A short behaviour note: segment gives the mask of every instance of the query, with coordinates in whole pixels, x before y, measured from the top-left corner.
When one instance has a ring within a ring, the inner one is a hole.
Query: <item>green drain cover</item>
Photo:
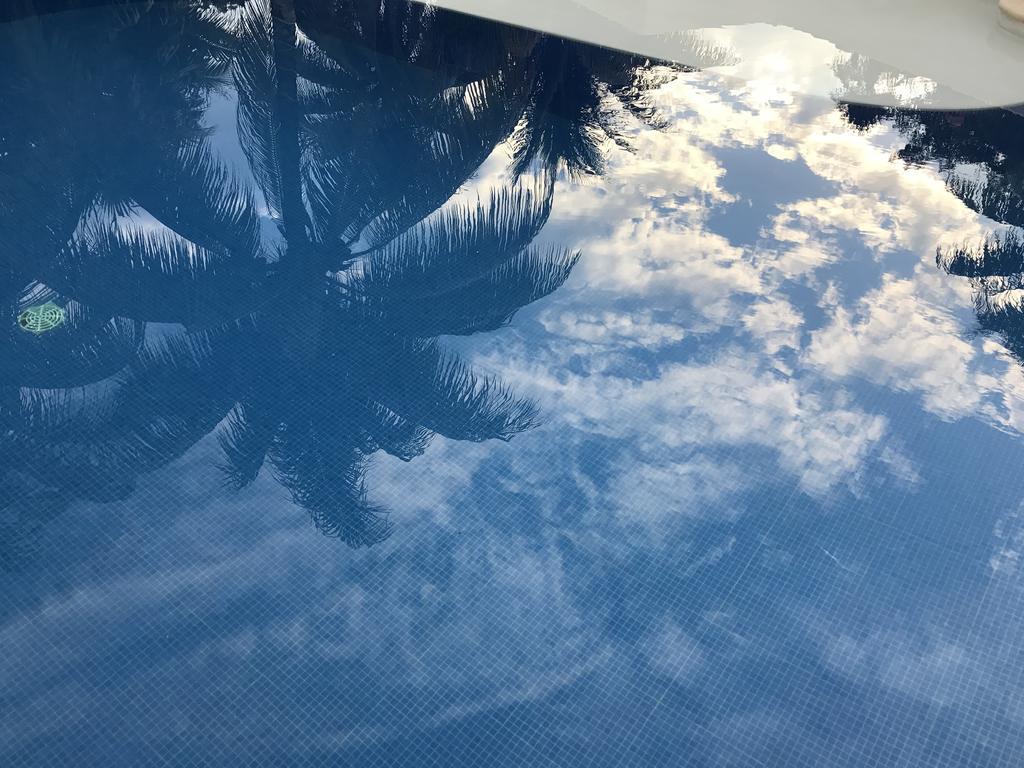
[[[53,330],[64,323],[65,315],[64,309],[50,301],[45,304],[29,307],[18,316],[18,324],[25,330],[37,334],[41,334]]]

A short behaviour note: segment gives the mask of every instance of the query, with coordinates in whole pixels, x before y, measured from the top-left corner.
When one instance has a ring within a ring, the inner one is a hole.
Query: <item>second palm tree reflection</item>
[[[970,279],[975,292],[975,310],[981,330],[998,334],[1015,358],[1024,365],[1024,177],[1024,116],[1011,110],[997,109],[955,112],[889,108],[844,104],[840,106],[850,123],[862,130],[887,120],[907,138],[907,143],[895,156],[910,164],[934,164],[945,179],[947,188],[969,208],[1003,227],[983,240],[939,248],[936,257],[937,266],[949,274]]]

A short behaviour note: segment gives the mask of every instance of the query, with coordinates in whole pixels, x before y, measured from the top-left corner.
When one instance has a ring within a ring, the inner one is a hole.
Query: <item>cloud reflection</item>
[[[974,334],[973,287],[935,268],[935,247],[984,236],[996,226],[954,195],[937,169],[892,162],[903,137],[886,123],[856,131],[829,101],[793,97],[793,83],[835,84],[831,53],[812,42],[746,88],[708,74],[683,74],[655,94],[669,124],[662,130],[631,122],[633,153],[606,141],[604,175],[580,184],[561,177],[539,242],[565,242],[585,254],[560,290],[526,308],[501,332],[445,340],[476,366],[536,400],[548,421],[510,444],[437,439],[413,462],[381,455],[367,477],[404,532],[378,548],[344,556],[296,522],[282,489],[263,475],[235,497],[217,484],[212,440],[199,441],[178,463],[140,478],[138,492],[116,504],[78,503],[63,533],[70,546],[63,585],[31,570],[0,625],[8,711],[2,731],[15,752],[85,742],[102,755],[94,734],[65,732],[35,712],[89,706],[96,734],[121,719],[142,743],[166,737],[175,722],[206,755],[234,743],[233,758],[259,756],[263,712],[295,723],[272,747],[292,763],[330,753],[381,758],[432,746],[468,763],[471,742],[494,754],[494,764],[539,764],[558,748],[594,756],[595,764],[643,763],[655,751],[702,766],[797,757],[809,764],[925,763],[957,737],[981,757],[1012,753],[1021,721],[1017,571],[1019,490],[1006,481],[1020,464],[1022,369],[998,339]],[[508,145],[498,147],[475,181],[484,190],[508,181]],[[64,547],[52,539],[43,549],[52,564]],[[647,754],[616,752],[639,741]]]

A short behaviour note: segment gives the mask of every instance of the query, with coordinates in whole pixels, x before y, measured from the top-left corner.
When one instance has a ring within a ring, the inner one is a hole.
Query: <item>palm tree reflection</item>
[[[563,167],[571,176],[601,174],[604,169],[603,143],[610,140],[623,148],[630,148],[625,129],[629,115],[652,128],[665,124],[649,95],[650,91],[666,82],[675,71],[686,68],[665,63],[654,65],[643,57],[623,52],[602,49],[574,41],[539,35],[524,62],[525,76],[520,96],[523,104],[523,120],[513,136],[514,156],[513,171],[517,174],[524,173],[535,163],[552,173]]]
[[[57,149],[45,157],[25,152],[10,175],[43,180],[3,199],[5,249],[18,290],[3,296],[8,315],[0,389],[2,481],[5,496],[28,506],[59,510],[70,498],[119,499],[130,493],[139,475],[168,463],[217,430],[230,484],[244,487],[266,466],[322,531],[356,546],[377,543],[390,531],[385,512],[369,500],[364,475],[369,457],[379,450],[407,461],[423,452],[435,433],[454,440],[508,439],[538,423],[537,408],[496,379],[477,373],[436,339],[498,329],[520,308],[559,288],[579,257],[566,249],[533,245],[551,210],[555,172],[598,172],[601,135],[614,138],[611,99],[646,122],[655,122],[643,89],[665,76],[638,60],[411,5],[252,0],[239,4],[174,4],[110,9],[89,29],[50,42],[70,56],[94,56],[78,88],[83,123],[93,100],[114,99],[100,125],[75,144],[60,119],[25,125],[12,118],[10,134],[29,147],[38,139]],[[237,99],[237,131],[249,168],[244,176],[234,171],[214,148],[203,120],[214,93]],[[43,53],[13,55],[2,85],[25,99],[59,81]],[[513,139],[514,165],[505,183],[475,199],[452,198],[499,144]],[[53,299],[66,308],[67,323],[49,334],[27,335],[12,320],[25,306]],[[469,55],[451,41],[452,24],[479,27],[471,39],[487,53]],[[167,50],[147,70],[126,53]],[[117,17],[119,39],[110,49],[95,47]]]
[[[952,112],[895,109],[846,104],[842,108],[851,123],[863,130],[882,121],[888,121],[907,138],[907,143],[897,154],[898,158],[913,164],[934,164],[945,177],[947,188],[969,208],[1003,226],[983,241],[939,248],[936,264],[948,273],[970,279],[975,291],[975,309],[982,330],[999,334],[1015,358],[1024,364],[1024,116],[1015,111],[998,109]]]

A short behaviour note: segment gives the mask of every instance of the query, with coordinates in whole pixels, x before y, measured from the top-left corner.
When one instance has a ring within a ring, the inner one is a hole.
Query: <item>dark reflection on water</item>
[[[662,81],[642,60],[417,6],[314,3],[205,6],[178,2],[149,8],[130,4],[96,13],[60,16],[9,27],[5,50],[5,298],[11,318],[49,300],[67,308],[67,324],[41,337],[28,336],[10,322],[5,333],[3,416],[10,426],[3,447],[6,480],[53,500],[126,498],[137,476],[175,459],[219,424],[228,480],[241,488],[267,463],[321,530],[356,545],[378,542],[390,531],[382,511],[368,499],[362,474],[366,458],[379,449],[406,461],[423,452],[434,433],[456,440],[508,439],[537,422],[537,408],[492,377],[479,375],[433,339],[498,329],[520,308],[559,288],[579,257],[570,249],[532,244],[549,216],[555,173],[592,174],[601,168],[601,139],[628,144],[616,124],[627,111],[650,123],[657,119],[644,90]],[[237,132],[250,172],[243,178],[213,150],[204,116],[210,98],[225,91],[237,99]],[[502,141],[513,140],[513,174],[503,187],[434,215]],[[180,323],[187,331],[144,342],[146,323]],[[261,237],[260,213],[275,224],[269,239]]]
[[[1023,492],[1016,478],[1024,458],[1024,118],[1012,110],[954,113],[872,108],[787,94],[801,78],[835,77],[841,94],[907,80],[780,31],[775,89],[731,81],[692,67],[728,63],[728,34],[694,42],[695,61],[670,65],[414,4],[333,0],[83,3],[12,4],[0,29],[0,761],[5,765],[287,764],[524,765],[1014,766],[1024,745]],[[41,307],[59,308],[49,327],[25,325]]]

